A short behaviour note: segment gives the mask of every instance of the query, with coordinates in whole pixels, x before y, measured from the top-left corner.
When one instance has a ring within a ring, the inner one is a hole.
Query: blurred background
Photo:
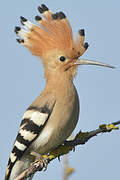
[[[24,16],[35,23],[34,16],[39,14],[37,8],[40,4],[44,3],[53,11],[63,11],[69,19],[72,26],[74,35],[76,34],[79,29],[84,28],[86,33],[86,40],[90,45],[88,51],[82,56],[85,58],[97,60],[116,66],[117,68],[113,70],[107,68],[91,66],[83,66],[79,67],[78,74],[74,81],[80,97],[80,119],[74,133],[75,135],[79,130],[86,131],[96,129],[101,123],[109,123],[120,120],[120,20],[120,0],[103,0],[99,1],[93,0],[89,1],[75,0],[63,0],[59,1],[55,0],[24,0],[18,1],[14,0],[10,1],[5,0],[1,0],[0,7],[0,20],[1,24],[0,33],[0,81],[0,109],[1,113],[0,122],[0,155],[0,179],[3,179],[9,155],[14,141],[17,134],[19,125],[24,112],[32,102],[40,93],[45,86],[45,83],[42,64],[36,57],[32,56],[28,50],[21,46],[16,41],[16,36],[14,32],[14,26],[20,25],[19,16]],[[96,180],[107,179],[111,180],[115,179],[119,179],[119,168],[120,158],[119,154],[120,150],[120,131],[113,131],[113,132],[100,135],[89,140],[87,144],[77,147],[75,153],[71,152],[69,155],[69,162],[71,166],[75,168],[75,172],[70,176],[70,180],[76,179],[77,180],[85,180],[89,179]],[[53,179],[62,180],[62,157],[60,164],[57,159],[50,163],[46,172],[40,172],[35,175],[34,180],[43,179],[41,180]]]

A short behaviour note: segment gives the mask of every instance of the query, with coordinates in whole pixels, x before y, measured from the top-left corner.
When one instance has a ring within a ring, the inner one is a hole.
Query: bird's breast
[[[47,153],[52,150],[56,147],[62,143],[70,136],[76,125],[79,117],[79,101],[77,92],[75,88],[74,87],[70,95],[70,92],[65,96],[60,97],[56,98],[56,102],[52,112],[49,118],[47,123],[39,136],[34,143],[34,147],[36,150],[38,152],[44,154],[42,153]]]

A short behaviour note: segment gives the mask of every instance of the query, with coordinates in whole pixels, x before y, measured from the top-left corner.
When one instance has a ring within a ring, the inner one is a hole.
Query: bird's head
[[[84,29],[79,30],[76,41],[74,41],[72,31],[70,24],[68,20],[63,12],[52,13],[43,3],[40,8],[39,6],[38,9],[39,11],[42,15],[42,19],[39,15],[35,17],[36,22],[37,20],[38,26],[34,25],[24,17],[21,17],[21,22],[24,28],[22,30],[20,27],[16,27],[15,30],[16,34],[21,38],[16,40],[17,41],[28,48],[32,53],[33,54],[41,58],[43,64],[45,69],[45,77],[48,78],[52,76],[56,77],[57,75],[62,74],[68,77],[69,78],[73,79],[74,76],[76,72],[76,68],[80,65],[86,64],[91,65],[106,66],[104,67],[114,68],[114,67],[100,62],[89,60],[85,60],[78,57],[82,56],[87,49],[88,47],[88,43],[84,43],[85,35]]]

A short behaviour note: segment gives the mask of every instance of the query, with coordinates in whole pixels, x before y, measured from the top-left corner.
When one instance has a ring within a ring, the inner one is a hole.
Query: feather
[[[25,152],[29,147],[35,140],[39,135],[47,122],[51,113],[55,103],[54,103],[51,105],[47,104],[49,103],[43,103],[45,104],[39,107],[38,107],[31,105],[26,111],[23,116],[20,126],[19,131],[14,144],[13,147],[12,152],[11,152],[7,167],[5,180],[8,180],[11,173],[13,167],[17,160],[20,160],[23,155]]]

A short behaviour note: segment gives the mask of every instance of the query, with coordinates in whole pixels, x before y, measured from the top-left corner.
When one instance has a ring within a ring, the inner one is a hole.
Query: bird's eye
[[[60,61],[64,62],[66,59],[64,56],[61,56],[60,59]]]

